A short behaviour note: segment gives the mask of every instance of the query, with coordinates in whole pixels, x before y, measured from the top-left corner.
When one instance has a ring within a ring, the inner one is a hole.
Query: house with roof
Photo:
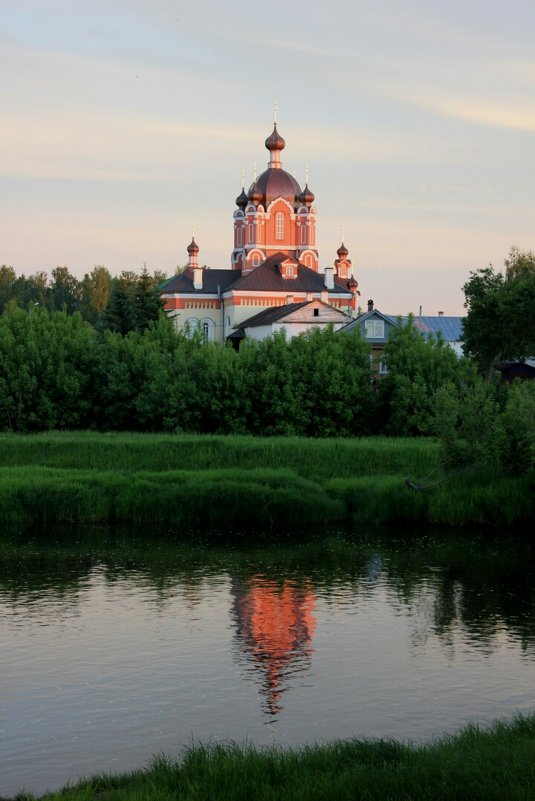
[[[281,155],[286,143],[279,133],[275,122],[273,131],[264,143],[269,153],[268,169],[254,180],[246,194],[244,186],[236,201],[234,216],[234,244],[230,269],[209,269],[199,266],[199,247],[194,237],[187,248],[188,263],[184,272],[169,279],[161,287],[165,308],[178,330],[194,330],[199,326],[208,340],[223,343],[240,330],[244,336],[258,336],[283,325],[288,332],[305,331],[308,322],[313,325],[326,324],[328,314],[338,323],[352,318],[356,314],[359,292],[348,250],[342,241],[332,265],[320,272],[315,230],[316,222],[315,197],[306,183],[303,190],[294,177],[283,169]],[[259,324],[253,319],[264,311],[274,312]],[[282,307],[287,307],[280,317],[277,311]]]
[[[230,339],[236,343],[245,338],[263,339],[274,334],[283,332],[288,339],[315,328],[324,328],[330,325],[336,330],[347,324],[347,314],[340,310],[321,300],[312,300],[286,304],[279,307],[268,308],[247,319],[230,335]]]
[[[406,324],[409,318],[405,316],[385,314],[374,308],[374,301],[369,299],[367,311],[359,315],[340,329],[341,332],[349,332],[357,328],[362,336],[370,345],[370,358],[376,375],[382,376],[389,371],[386,364],[382,359],[382,353],[392,331],[400,325]],[[440,335],[445,342],[453,349],[458,356],[462,356],[462,317],[451,317],[440,314],[436,316],[414,316],[412,320],[414,327],[422,333],[425,338]]]

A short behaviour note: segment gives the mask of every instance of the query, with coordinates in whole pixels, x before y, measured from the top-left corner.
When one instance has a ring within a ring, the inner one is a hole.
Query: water
[[[233,740],[285,746],[337,738],[389,736],[418,739],[450,732],[469,720],[484,722],[533,710],[535,669],[535,591],[532,552],[518,542],[494,544],[475,538],[463,542],[421,538],[397,542],[379,538],[357,546],[333,540],[327,546],[203,549],[157,542],[145,549],[142,543],[104,532],[69,546],[60,544],[49,550],[18,540],[1,543],[0,598],[0,795],[12,795],[23,787],[38,794],[95,772],[118,772],[141,767],[156,753],[176,755],[191,742]]]

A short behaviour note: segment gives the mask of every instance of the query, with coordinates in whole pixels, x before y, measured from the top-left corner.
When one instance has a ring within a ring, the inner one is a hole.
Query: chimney
[[[370,312],[374,310],[374,301],[370,299],[368,302],[367,307],[368,305],[368,312]]]
[[[193,283],[194,289],[198,290],[203,288],[203,268],[198,266],[193,268]]]
[[[438,311],[438,316],[440,317],[444,316],[444,312],[442,311]]]
[[[325,287],[328,289],[334,289],[334,267],[325,267]]]
[[[419,308],[419,315],[421,318],[422,314],[422,305],[420,305]]]

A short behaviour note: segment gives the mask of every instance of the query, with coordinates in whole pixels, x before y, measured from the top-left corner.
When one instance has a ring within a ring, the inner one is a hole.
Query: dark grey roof
[[[184,272],[173,277],[160,287],[163,294],[174,293],[200,293],[217,294],[219,288],[222,293],[235,283],[241,278],[241,271],[232,269],[204,269],[202,275],[203,281],[203,285],[202,289],[195,289],[193,285],[193,272],[187,268]]]
[[[266,309],[240,323],[240,327],[243,328],[252,327],[270,324],[284,317],[300,308],[305,306],[313,301],[304,301],[297,303],[292,303]]]
[[[249,291],[273,291],[289,294],[293,292],[308,292],[319,293],[327,291],[331,294],[342,294],[351,297],[352,293],[347,287],[347,283],[334,279],[334,289],[326,290],[324,273],[318,273],[281,252],[269,258],[262,264],[246,274],[234,269],[203,269],[203,288],[196,290],[193,285],[193,272],[188,269],[179,275],[173,277],[160,287],[163,294],[183,293],[200,294],[217,294],[219,288],[221,294],[230,290]],[[297,278],[284,278],[281,274],[279,264],[288,260],[297,265]]]

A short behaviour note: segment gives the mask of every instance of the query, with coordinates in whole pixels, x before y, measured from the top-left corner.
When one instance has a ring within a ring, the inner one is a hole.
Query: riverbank
[[[157,757],[147,769],[120,776],[97,776],[83,781],[76,785],[41,797],[41,801],[118,801],[137,798],[152,801],[174,798],[183,801],[248,801],[253,798],[265,801],[321,801],[365,799],[375,801],[410,799],[414,801],[457,801],[462,798],[477,801],[510,801],[531,798],[535,784],[535,714],[506,723],[500,722],[489,728],[469,726],[456,734],[422,745],[403,744],[394,740],[345,741],[286,751],[272,749],[260,750],[250,746],[195,746],[188,749],[178,761]],[[17,797],[29,801],[33,796],[24,794]]]
[[[338,530],[353,532],[367,525],[420,523],[449,526],[519,526],[533,519],[535,507],[532,478],[493,477],[469,474],[446,478],[441,471],[438,445],[433,439],[399,438],[328,439],[120,434],[101,434],[84,432],[0,436],[0,522],[42,527],[64,523],[128,523],[134,526],[162,525],[183,532],[263,532],[280,535]],[[406,478],[423,490],[409,487]]]

